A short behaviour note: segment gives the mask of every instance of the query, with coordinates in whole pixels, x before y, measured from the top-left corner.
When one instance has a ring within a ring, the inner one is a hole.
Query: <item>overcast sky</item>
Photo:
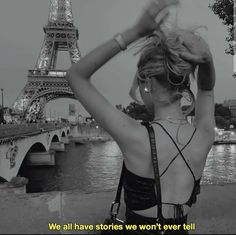
[[[34,68],[44,37],[43,26],[47,24],[49,10],[50,0],[0,0],[0,87],[4,89],[4,102],[5,106],[11,106],[14,101],[27,81],[27,70]],[[80,36],[79,43],[80,52],[84,55],[104,41],[110,39],[115,33],[120,32],[133,24],[137,18],[146,0],[72,0],[72,5],[75,24],[79,29]],[[179,24],[183,26],[204,25],[208,27],[208,31],[201,30],[210,45],[214,58],[216,69],[217,82],[215,92],[216,103],[222,102],[226,99],[236,99],[236,80],[232,78],[233,68],[233,57],[225,54],[227,29],[208,7],[212,0],[181,0],[182,5],[179,11]],[[128,95],[128,91],[134,75],[137,58],[133,56],[134,51],[122,53],[119,55],[100,70],[94,77],[94,82],[102,93],[110,100],[112,104],[122,104],[126,106],[131,100]],[[51,111],[52,115],[59,114],[65,116],[68,112],[68,103],[73,103],[73,100],[63,100],[52,102],[47,106],[47,112]],[[63,52],[59,54],[57,69],[65,69],[69,67],[69,55]]]

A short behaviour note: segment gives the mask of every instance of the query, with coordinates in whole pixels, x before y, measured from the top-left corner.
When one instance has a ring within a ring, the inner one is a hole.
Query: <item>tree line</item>
[[[126,107],[121,106],[123,105],[116,105],[116,108],[120,110],[136,120],[148,121],[152,121],[154,117],[146,108],[144,105],[141,105],[134,102],[132,102]],[[235,129],[236,127],[236,117],[233,117],[228,107],[224,107],[223,104],[220,104],[216,103],[215,106],[215,114],[216,126],[219,128],[229,129],[233,125]],[[195,111],[193,110],[189,115],[189,116],[193,116],[195,115]],[[187,107],[182,107],[185,108]]]

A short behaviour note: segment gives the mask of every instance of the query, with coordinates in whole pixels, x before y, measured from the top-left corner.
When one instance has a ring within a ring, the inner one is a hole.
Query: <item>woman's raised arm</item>
[[[157,1],[154,1],[146,7],[136,24],[121,34],[118,34],[112,39],[95,49],[70,68],[67,73],[67,79],[75,95],[86,109],[119,143],[127,144],[127,138],[138,137],[137,133],[141,127],[138,123],[112,106],[95,87],[91,84],[90,79],[93,74],[112,58],[127,47],[131,43],[142,37],[149,35],[155,30],[156,30],[165,18],[168,13],[168,7],[177,4],[179,0],[159,0],[157,5]],[[158,13],[162,12],[162,14]]]
[[[111,134],[121,145],[123,140],[127,142],[127,138],[132,137],[131,135],[135,135],[135,131],[138,127],[136,122],[125,114],[118,110],[109,103],[107,99],[96,89],[90,81],[91,76],[95,72],[108,61],[114,56],[121,51],[120,44],[114,39],[112,39],[100,46],[81,59],[78,64],[74,64],[67,72],[67,79],[71,88],[74,93],[76,97],[90,114],[95,118],[97,122]],[[126,45],[138,39],[138,36],[135,29],[130,29],[121,34]]]
[[[208,139],[211,143],[214,139],[214,129],[215,125],[214,110],[214,97],[215,75],[215,70],[212,55],[209,48],[207,44],[200,36],[193,34],[189,35],[183,35],[183,42],[185,46],[189,49],[189,53],[182,53],[180,56],[184,59],[190,61],[190,62],[199,66],[198,71],[198,78],[197,82],[198,86],[198,90],[195,109],[195,123],[197,128],[202,130],[207,136],[207,141]]]

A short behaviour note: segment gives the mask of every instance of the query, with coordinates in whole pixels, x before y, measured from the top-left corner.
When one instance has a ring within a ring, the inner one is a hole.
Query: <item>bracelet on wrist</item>
[[[127,49],[127,44],[126,44],[122,35],[122,34],[119,33],[115,35],[114,38],[114,39],[118,44],[121,50],[124,51]]]

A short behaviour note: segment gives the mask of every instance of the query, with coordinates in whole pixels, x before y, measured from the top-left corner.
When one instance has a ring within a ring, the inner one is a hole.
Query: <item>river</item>
[[[56,153],[56,165],[52,167],[33,167],[26,166],[21,170],[20,175],[29,178],[29,183],[26,191],[30,193],[35,192],[62,191],[75,189],[84,192],[90,192],[113,189],[116,188],[120,173],[122,162],[122,156],[119,148],[113,140],[105,143],[90,143],[83,145],[77,145],[73,143],[66,145],[66,152]],[[212,147],[207,160],[201,183],[204,184],[217,184],[236,183],[236,145],[217,145]]]

